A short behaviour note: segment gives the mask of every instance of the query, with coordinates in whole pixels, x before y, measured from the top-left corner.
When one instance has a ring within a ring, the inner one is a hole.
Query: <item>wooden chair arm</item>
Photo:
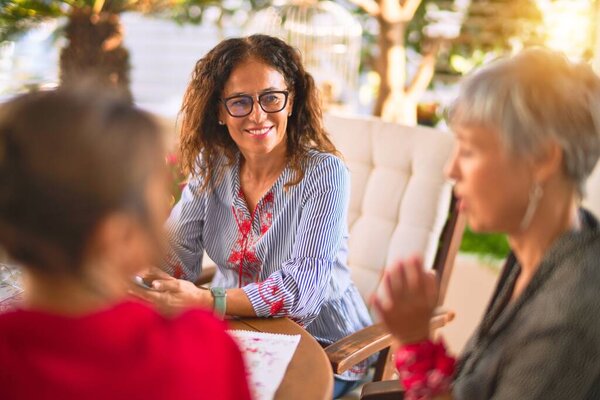
[[[443,327],[452,321],[455,317],[454,311],[448,310],[442,307],[439,307],[434,310],[434,314],[430,321],[430,332],[434,332],[438,329]]]
[[[217,267],[214,263],[209,265],[203,265],[201,274],[200,274],[199,278],[195,281],[195,285],[199,286],[200,285],[204,285],[210,283],[216,273]]]
[[[378,323],[358,331],[332,344],[325,348],[325,352],[331,363],[334,374],[341,374],[353,366],[374,354],[390,346],[392,342],[393,338],[382,323]]]
[[[404,394],[398,379],[391,380],[366,383],[362,389],[360,400],[401,400],[404,398]]]
[[[341,374],[353,366],[375,354],[391,345],[393,338],[381,322],[358,331],[326,347],[325,352],[330,360],[334,374]],[[445,325],[455,317],[453,312],[438,308],[435,312],[430,322],[430,328],[433,331]]]

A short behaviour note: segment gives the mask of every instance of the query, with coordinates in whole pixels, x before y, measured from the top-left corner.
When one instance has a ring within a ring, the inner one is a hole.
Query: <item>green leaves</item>
[[[31,28],[42,21],[52,18],[56,18],[65,15],[65,11],[69,8],[68,1],[36,0],[0,0],[0,42],[8,39]]]
[[[8,40],[46,20],[70,15],[73,10],[87,8],[96,12],[107,12],[117,14],[126,11],[137,11],[175,20],[179,23],[201,23],[207,9],[218,9],[221,15],[231,15],[241,9],[259,9],[269,4],[269,0],[228,0],[224,1],[216,0],[0,0],[0,41]]]
[[[467,228],[465,231],[460,247],[460,251],[468,253],[474,253],[480,256],[496,259],[502,259],[506,257],[510,251],[506,235],[500,234],[490,234],[476,233]]]

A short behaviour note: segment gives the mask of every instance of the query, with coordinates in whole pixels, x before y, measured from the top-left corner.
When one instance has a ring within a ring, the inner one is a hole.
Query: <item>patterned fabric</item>
[[[192,281],[196,280],[201,272],[203,250],[218,265],[217,273],[213,281],[213,286],[229,288],[243,287],[258,317],[289,317],[303,326],[323,345],[330,344],[372,323],[365,304],[351,280],[349,270],[346,264],[348,231],[347,226],[347,213],[350,183],[347,169],[341,160],[334,156],[313,151],[306,166],[304,179],[295,186],[284,188],[285,183],[294,179],[294,172],[289,168],[285,169],[269,191],[258,203],[253,213],[249,212],[240,187],[239,172],[239,157],[233,165],[227,166],[224,159],[220,161],[219,168],[223,173],[214,180],[214,190],[201,193],[202,180],[192,179],[184,190],[180,201],[174,208],[167,223],[172,250],[165,269],[170,273]],[[363,377],[367,362],[358,365],[343,375],[343,379],[354,380]]]
[[[460,400],[499,399],[600,399],[600,294],[600,229],[597,221],[588,212],[581,210],[582,229],[562,235],[547,252],[533,278],[520,297],[511,303],[510,298],[520,270],[514,254],[509,256],[490,304],[480,325],[468,344],[460,361],[453,389],[453,397]]]
[[[451,385],[455,367],[455,359],[447,353],[446,347],[441,339],[434,343],[432,340],[427,340],[408,344],[400,346],[395,354],[396,359],[395,362],[401,384],[405,391],[404,396],[404,400],[427,400],[448,392]]]

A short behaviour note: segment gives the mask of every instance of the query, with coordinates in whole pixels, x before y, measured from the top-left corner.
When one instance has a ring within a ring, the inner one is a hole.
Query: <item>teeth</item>
[[[262,135],[267,133],[270,129],[268,126],[267,128],[257,129],[249,129],[248,132],[253,135]]]

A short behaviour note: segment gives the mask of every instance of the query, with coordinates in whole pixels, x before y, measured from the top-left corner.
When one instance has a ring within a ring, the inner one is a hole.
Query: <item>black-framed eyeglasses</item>
[[[239,118],[244,117],[252,113],[254,104],[254,97],[249,95],[237,95],[230,97],[221,99],[229,115]],[[262,93],[258,96],[258,103],[263,111],[266,113],[276,113],[281,111],[286,107],[289,93],[289,91],[286,90],[282,91],[270,91]]]

